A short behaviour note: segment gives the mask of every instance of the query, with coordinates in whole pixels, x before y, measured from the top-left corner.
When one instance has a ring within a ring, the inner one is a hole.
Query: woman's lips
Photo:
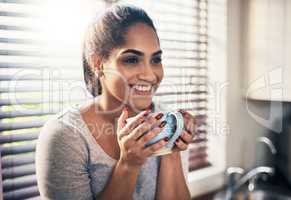
[[[149,91],[142,91],[132,87],[134,86],[132,85],[130,86],[134,94],[142,96],[152,96],[154,92],[154,87],[153,85]]]
[[[151,90],[149,91],[140,91],[134,88],[133,89],[135,94],[146,96],[148,96],[152,94]]]

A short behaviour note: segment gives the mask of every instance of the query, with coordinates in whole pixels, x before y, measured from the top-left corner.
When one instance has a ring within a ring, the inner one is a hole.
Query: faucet
[[[257,177],[262,174],[266,174],[272,176],[273,176],[275,171],[273,167],[259,166],[261,167],[257,167],[251,170],[242,177],[237,183],[234,188],[234,192],[235,191],[237,190],[247,182]]]
[[[266,137],[259,137],[259,139],[258,137],[256,141],[258,145],[258,143],[260,143],[264,144],[268,147],[270,151],[273,156],[277,154],[277,151],[274,145],[270,139]],[[249,192],[253,191],[255,188],[255,184],[257,176],[254,176],[254,177],[250,179],[248,186],[248,188]],[[264,174],[262,174],[262,176],[263,180],[267,179],[266,173]],[[275,172],[274,171],[275,171],[273,167],[271,167],[273,170],[273,172],[270,173],[272,176]],[[259,164],[258,161],[258,157],[256,160],[256,164],[258,165]],[[258,149],[257,151],[259,151]]]
[[[237,192],[241,187],[255,178],[262,174],[270,175],[270,176],[274,175],[275,171],[273,167],[262,166],[258,166],[260,167],[257,167],[244,174],[243,175],[244,170],[242,168],[236,167],[231,167],[227,169],[228,181],[228,186],[226,192],[226,200],[232,200],[232,198],[235,192]],[[239,180],[236,180],[235,175],[237,175],[238,174],[242,176]]]
[[[277,150],[276,150],[275,146],[269,138],[265,137],[259,137],[259,139],[258,137],[256,141],[257,143],[261,142],[267,145],[267,148],[268,146],[270,150],[273,155],[277,154]]]
[[[274,158],[273,156],[277,154],[277,151],[274,145],[270,139],[266,137],[258,137],[256,141],[256,166],[266,165],[271,166],[275,165],[274,164]],[[267,152],[269,152],[273,155],[271,156],[273,157],[267,156]],[[263,147],[267,147],[268,149],[267,151],[266,148]],[[265,146],[262,146],[263,145]]]
[[[275,172],[275,171],[274,167],[264,166],[259,166],[252,169],[248,172],[244,174],[244,170],[242,168],[238,167],[229,167],[226,172],[226,173],[228,177],[228,186],[226,192],[225,200],[231,200],[233,199],[233,195],[244,185],[248,182],[248,191],[253,191],[255,186],[255,181],[257,177],[266,175],[273,176]],[[270,151],[273,155],[277,153],[276,149],[272,142],[269,138],[265,137],[260,137],[257,139],[257,143],[261,142],[269,147]],[[241,176],[238,179],[237,176]]]
[[[234,187],[236,182],[237,176],[238,175],[243,175],[244,171],[245,170],[239,167],[229,167],[226,172],[228,179],[228,186],[226,192],[226,199],[229,200],[231,199],[234,192]]]

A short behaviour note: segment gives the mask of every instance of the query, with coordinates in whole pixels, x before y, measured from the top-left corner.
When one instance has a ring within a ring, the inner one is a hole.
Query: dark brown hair
[[[119,5],[117,4],[107,9],[100,15],[93,19],[93,20],[89,25],[86,31],[83,46],[83,51],[82,55],[83,59],[83,64],[84,78],[87,88],[94,98],[102,93],[102,89],[100,81],[92,69],[89,64],[89,58],[92,53],[94,53],[102,58],[107,59],[114,48],[121,46],[125,43],[125,36],[129,27],[139,22],[147,25],[153,29],[156,33],[156,29],[151,19],[143,9],[130,5]]]

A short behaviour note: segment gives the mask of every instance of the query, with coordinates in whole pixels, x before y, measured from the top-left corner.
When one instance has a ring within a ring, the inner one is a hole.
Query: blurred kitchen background
[[[129,3],[144,8],[153,19],[158,31],[164,53],[163,58],[165,77],[154,99],[175,109],[183,108],[195,115],[206,115],[208,119],[183,155],[188,157],[188,185],[194,200],[229,199],[278,200],[291,199],[291,103],[291,56],[287,53],[291,51],[291,0],[111,0],[0,0],[0,132],[1,158],[0,199],[39,199],[34,166],[34,150],[40,128],[49,117],[71,105],[83,102],[91,98],[85,88],[82,69],[81,52],[83,32],[90,18],[114,3]]]

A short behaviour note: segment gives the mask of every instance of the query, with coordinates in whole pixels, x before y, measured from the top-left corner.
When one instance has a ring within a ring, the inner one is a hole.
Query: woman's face
[[[128,31],[125,37],[126,41],[126,44],[120,47],[113,49],[109,57],[103,65],[104,75],[102,80],[105,87],[103,90],[109,98],[117,103],[123,102],[129,105],[133,109],[142,110],[149,107],[152,101],[153,96],[163,78],[163,69],[161,57],[162,52],[161,51],[157,36],[153,29],[144,23],[137,23],[129,27]]]

